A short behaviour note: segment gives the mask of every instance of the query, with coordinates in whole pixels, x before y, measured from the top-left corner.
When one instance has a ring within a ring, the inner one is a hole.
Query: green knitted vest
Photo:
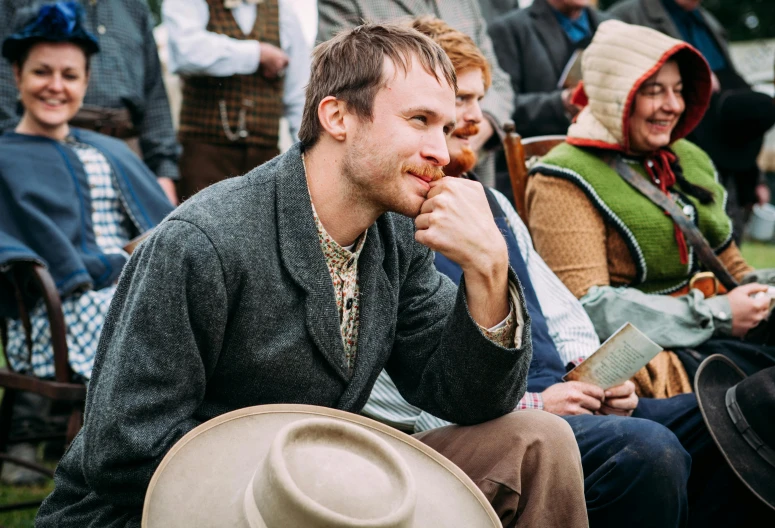
[[[701,266],[690,246],[688,265],[682,265],[671,218],[618,175],[610,166],[591,151],[563,143],[555,148],[539,161],[529,172],[566,179],[578,185],[600,212],[607,223],[615,228],[623,237],[629,249],[637,271],[635,283],[629,285],[647,293],[668,293],[680,289]],[[717,182],[715,170],[708,156],[695,145],[683,139],[672,144],[672,150],[678,157],[686,180],[714,192],[714,203],[703,205],[695,198],[683,193],[679,186],[672,188],[678,204],[692,218],[717,254],[725,249],[731,241],[731,223],[725,212],[726,194],[724,187]],[[648,178],[642,164],[633,163],[632,167],[640,174]]]

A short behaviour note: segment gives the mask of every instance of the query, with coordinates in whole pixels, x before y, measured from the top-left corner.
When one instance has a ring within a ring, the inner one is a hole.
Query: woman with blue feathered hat
[[[123,142],[94,132],[70,127],[68,122],[80,108],[88,85],[90,57],[99,51],[97,39],[82,28],[80,6],[74,2],[59,2],[41,7],[35,19],[3,41],[2,54],[12,65],[24,113],[17,127],[0,137],[0,268],[19,260],[37,261],[47,266],[58,288],[66,323],[70,365],[79,379],[89,379],[103,322],[115,290],[115,284],[128,256],[123,247],[132,239],[153,228],[173,209],[153,174]],[[0,289],[0,316],[10,317],[7,352],[12,368],[45,378],[54,376],[51,336],[42,302],[32,313],[32,352],[28,355],[22,322],[14,318],[13,295]]]

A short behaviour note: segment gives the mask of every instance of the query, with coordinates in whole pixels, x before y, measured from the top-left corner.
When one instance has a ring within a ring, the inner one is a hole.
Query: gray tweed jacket
[[[362,408],[381,369],[386,368],[406,400],[444,419],[465,425],[485,421],[510,412],[524,392],[531,351],[528,320],[521,349],[504,349],[485,339],[468,312],[464,293],[434,269],[432,252],[414,241],[412,219],[392,214],[383,215],[369,230],[359,261],[361,304],[358,355],[352,376],[346,371],[333,287],[318,240],[298,144],[286,153],[242,176],[210,187],[175,210],[137,250],[125,268],[104,327],[88,394],[85,425],[56,469],[56,488],[39,510],[37,527],[138,526],[145,491],[154,471],[167,451],[181,436],[208,419],[242,407],[274,403],[312,404],[357,412]]]

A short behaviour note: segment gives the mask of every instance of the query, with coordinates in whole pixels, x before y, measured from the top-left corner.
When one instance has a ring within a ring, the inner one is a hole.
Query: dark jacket
[[[104,254],[96,243],[93,229],[88,178],[76,153],[64,144],[48,138],[9,132],[0,136],[0,267],[16,260],[35,261],[47,265],[61,297],[65,297],[77,289],[101,289],[116,282],[126,260],[125,254]],[[76,140],[93,146],[103,154],[111,166],[113,179],[123,206],[137,233],[142,233],[154,227],[173,209],[154,176],[143,163],[122,141],[90,131],[72,128],[71,133]],[[15,317],[15,304],[12,293],[3,289],[0,281],[0,316]]]
[[[488,25],[495,19],[512,11],[519,9],[519,0],[479,0],[479,6],[483,17]]]
[[[407,401],[442,418],[465,425],[485,421],[512,411],[524,391],[531,354],[529,320],[524,302],[525,325],[521,349],[504,349],[486,339],[468,313],[464,291],[434,269],[432,251],[414,241],[414,224],[410,218],[388,213],[370,227],[358,262],[361,299],[358,355],[351,378],[347,373],[333,286],[318,239],[298,145],[243,177],[227,180],[202,191],[182,205],[139,247],[125,268],[104,327],[87,398],[85,425],[57,468],[56,488],[39,510],[37,527],[138,526],[144,494],[153,472],[174,442],[205,420],[242,407],[274,403],[312,404],[357,412],[363,407],[382,368],[386,369]]]
[[[649,27],[679,40],[684,40],[661,0],[624,0],[616,3],[606,13],[616,19],[631,24]],[[717,43],[728,64],[732,64],[727,42],[728,38],[725,30],[716,18],[705,9],[700,7],[700,13],[707,26]]]
[[[535,0],[530,7],[512,12],[493,21],[489,27],[489,32],[500,67],[509,74],[515,98],[515,109],[513,117],[518,132],[524,137],[552,134],[565,134],[570,123],[565,111],[557,84],[564,68],[575,49],[560,25],[546,0]],[[588,7],[589,22],[593,33],[599,24],[608,17],[593,9]]]

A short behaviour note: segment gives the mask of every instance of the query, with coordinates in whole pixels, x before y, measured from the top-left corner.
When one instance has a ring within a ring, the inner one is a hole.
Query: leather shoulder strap
[[[687,241],[692,247],[700,260],[708,270],[712,272],[727,290],[731,290],[740,284],[731,275],[717,256],[704,236],[692,221],[670,197],[664,194],[656,187],[638,174],[619,156],[606,155],[604,158],[611,167],[628,183],[669,215],[683,233]]]

